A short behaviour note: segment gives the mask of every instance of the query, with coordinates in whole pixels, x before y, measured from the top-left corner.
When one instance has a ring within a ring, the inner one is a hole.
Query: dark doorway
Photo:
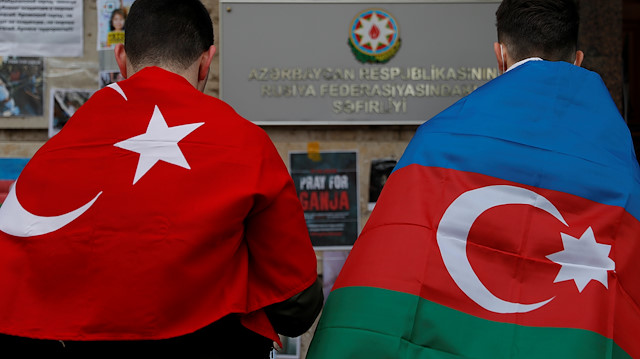
[[[636,150],[636,156],[640,158],[640,0],[623,0],[623,69],[624,73],[623,78],[623,114],[631,131]]]

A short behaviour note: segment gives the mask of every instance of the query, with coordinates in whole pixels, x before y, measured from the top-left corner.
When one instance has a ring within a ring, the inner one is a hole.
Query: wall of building
[[[321,150],[358,150],[360,214],[360,227],[364,225],[370,213],[367,208],[370,164],[373,159],[386,158],[399,159],[417,126],[334,126],[269,126],[264,128],[271,137],[286,164],[289,151],[306,151],[310,143],[318,143]],[[38,118],[22,118],[0,119],[0,157],[31,157],[48,138],[47,121],[49,114],[49,90],[56,87],[67,88],[97,89],[100,66],[101,56],[96,48],[97,15],[96,0],[84,0],[84,55],[80,58],[45,58],[45,95],[44,100],[45,116]],[[623,108],[622,35],[622,0],[580,0],[582,23],[579,46],[585,51],[586,57],[583,66],[601,74],[619,108]],[[218,97],[220,65],[216,55],[205,92]],[[218,0],[204,0],[216,25],[215,30],[218,34]],[[307,346],[310,336],[303,336],[303,348]]]

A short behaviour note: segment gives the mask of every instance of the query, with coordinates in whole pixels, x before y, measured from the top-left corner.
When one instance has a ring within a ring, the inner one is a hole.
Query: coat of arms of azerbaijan
[[[348,43],[357,60],[363,63],[386,63],[396,54],[400,47],[401,43],[397,21],[387,11],[380,9],[369,9],[363,11],[354,18],[350,28],[350,37]]]

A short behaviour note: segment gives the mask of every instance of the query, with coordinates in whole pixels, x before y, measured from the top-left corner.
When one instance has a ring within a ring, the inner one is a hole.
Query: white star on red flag
[[[142,134],[114,144],[116,146],[134,152],[139,153],[140,155],[133,182],[133,185],[154,166],[159,161],[164,161],[190,170],[190,166],[177,143],[200,126],[204,124],[204,122],[168,127],[164,117],[156,105],[154,111],[149,123],[146,133]]]
[[[608,271],[615,269],[615,262],[609,256],[611,245],[603,244],[596,242],[593,230],[590,226],[579,239],[561,232],[564,250],[547,256],[548,259],[562,266],[554,282],[555,283],[573,279],[580,293],[592,279],[598,281],[608,288],[608,284],[607,275]]]

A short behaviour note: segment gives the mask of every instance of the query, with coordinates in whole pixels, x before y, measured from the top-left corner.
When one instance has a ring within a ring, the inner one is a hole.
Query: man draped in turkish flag
[[[322,306],[321,286],[317,282],[316,259],[291,177],[266,133],[240,116],[225,103],[202,93],[214,53],[213,28],[207,11],[198,0],[136,0],[128,16],[125,44],[116,46],[115,54],[122,73],[127,79],[96,92],[55,137],[46,143],[25,167],[0,210],[0,328],[2,349],[19,348],[26,354],[124,357],[137,348],[148,354],[218,357],[266,357],[277,332],[295,337],[309,328]]]

